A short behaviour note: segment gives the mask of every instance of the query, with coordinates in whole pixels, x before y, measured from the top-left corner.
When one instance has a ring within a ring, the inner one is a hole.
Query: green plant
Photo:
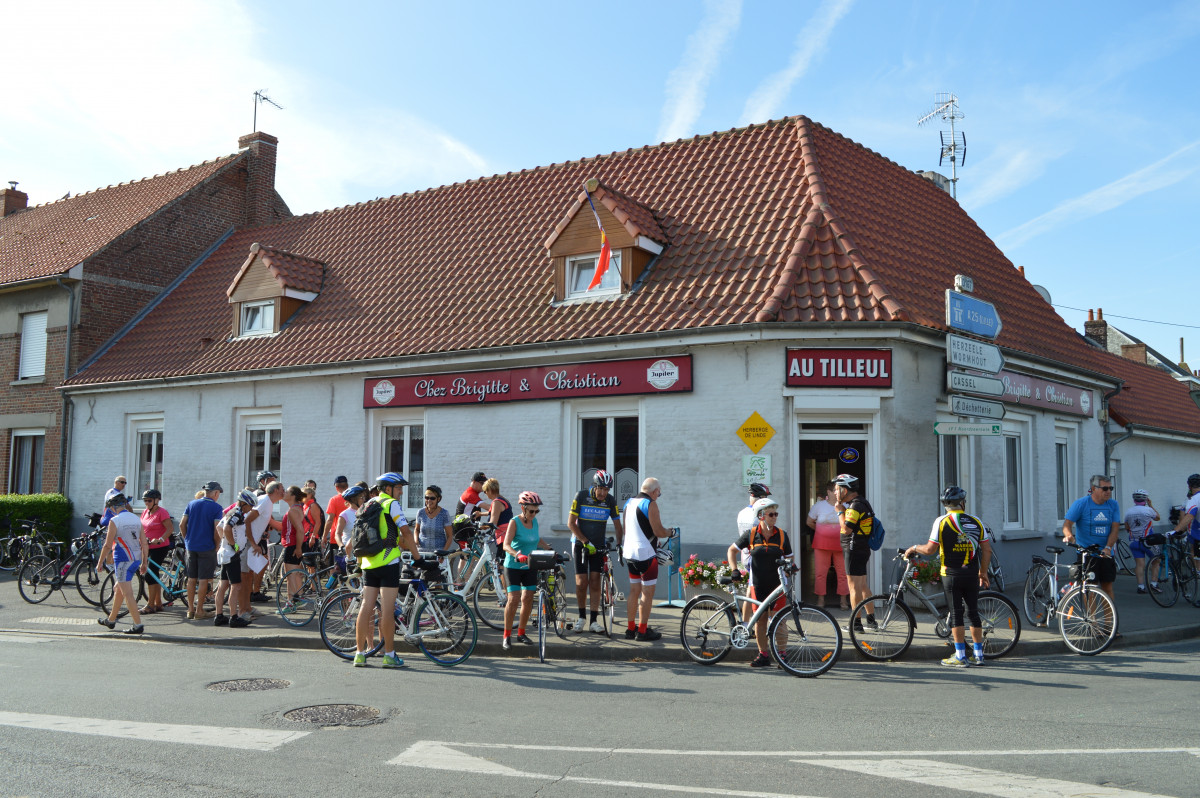
[[[729,563],[723,560],[719,563],[701,560],[696,554],[692,554],[679,568],[680,575],[686,585],[718,589],[726,589],[719,581],[720,577],[731,575]]]
[[[56,539],[64,541],[69,540],[73,505],[63,494],[9,494],[0,496],[0,519],[4,519],[16,533],[19,522],[36,518],[49,524],[46,534]]]
[[[921,559],[916,561],[912,577],[913,581],[919,584],[941,584],[942,579],[941,572],[941,561],[939,556],[932,559]]]

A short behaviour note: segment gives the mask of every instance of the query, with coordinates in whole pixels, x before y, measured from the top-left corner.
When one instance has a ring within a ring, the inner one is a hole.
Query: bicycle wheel
[[[504,614],[507,598],[507,594],[502,590],[498,575],[490,570],[480,581],[476,583],[472,593],[472,608],[478,619],[491,628],[503,632],[504,622]]]
[[[322,641],[329,650],[337,656],[348,660],[353,658],[357,650],[356,625],[361,603],[360,595],[347,590],[342,590],[330,595],[321,610],[319,624]],[[381,643],[375,643],[370,653],[375,653],[381,647]]]
[[[98,595],[99,605],[106,613],[111,609],[115,584],[115,574],[110,571],[102,579]],[[132,576],[131,583],[135,603],[145,598],[145,590],[144,579],[141,574],[135,572]],[[128,606],[124,611],[128,612]]]
[[[1196,606],[1200,606],[1200,573],[1196,569],[1190,558],[1185,558],[1179,572],[1180,594],[1184,600]]]
[[[714,595],[700,595],[689,601],[683,610],[680,629],[681,642],[685,651],[692,660],[700,664],[711,665],[723,660],[732,649],[731,634],[735,621],[734,611],[729,601]]]
[[[321,600],[321,586],[316,576],[310,573],[304,568],[290,569],[280,581],[276,590],[276,603],[279,614],[286,623],[294,627],[302,627],[312,621],[318,610]],[[289,574],[296,574],[301,577],[300,587],[295,596],[289,597],[287,585]]]
[[[19,592],[22,598],[28,603],[35,604],[45,601],[53,591],[53,580],[57,573],[58,563],[44,556],[33,556],[26,560],[19,570],[17,579]]]
[[[1003,592],[1006,588],[1006,579],[1002,564],[993,550],[988,570],[989,579],[992,589],[998,592]]]
[[[1173,568],[1169,569],[1164,555],[1160,554],[1150,559],[1147,565],[1147,574],[1157,574],[1157,589],[1151,580],[1149,592],[1155,603],[1165,608],[1172,606],[1178,601],[1179,588]]]
[[[1058,608],[1060,631],[1068,648],[1081,655],[1096,655],[1107,649],[1115,637],[1117,626],[1116,608],[1112,600],[1100,589],[1093,587],[1077,587],[1068,592],[1063,598]]]
[[[1019,612],[1015,604],[1006,596],[996,591],[980,591],[978,595],[978,610],[981,617],[985,658],[993,659],[1001,657],[1011,652],[1019,640],[1021,631],[1021,625]]]
[[[772,655],[781,668],[794,676],[810,678],[826,672],[835,664],[840,654],[842,643],[841,630],[831,614],[822,608],[799,604],[793,604],[777,613],[770,623],[768,631]]]
[[[552,604],[551,616],[555,633],[561,638],[565,639],[568,622],[567,618],[569,610],[569,605],[565,585],[565,574],[559,573],[556,579],[553,593],[550,597]]]
[[[874,595],[859,603],[851,612],[849,624],[851,642],[862,655],[872,660],[885,661],[902,656],[910,647],[917,623],[909,607],[901,600],[893,601],[890,595]],[[865,624],[867,606],[874,608],[875,628]]]
[[[611,574],[605,573],[601,578],[600,608],[601,616],[606,636],[611,639],[614,631],[615,611],[615,587],[614,580]]]
[[[72,576],[79,595],[88,603],[95,607],[100,607],[100,587],[103,571],[97,571],[95,559],[83,558],[74,566]]]
[[[17,543],[15,539],[10,537],[0,538],[0,571],[8,572],[14,570],[17,566]]]
[[[1053,603],[1051,576],[1049,566],[1039,564],[1033,566],[1029,571],[1026,578],[1023,594],[1024,613],[1028,621],[1035,626],[1045,626]]]
[[[1113,551],[1113,556],[1116,564],[1119,571],[1130,575],[1134,575],[1134,568],[1135,562],[1128,542],[1123,538],[1118,538],[1117,543]]]
[[[546,618],[547,606],[547,598],[544,590],[539,589],[537,593],[537,606],[536,606],[538,621],[538,641],[539,659],[543,664],[545,661],[547,628]]]
[[[421,630],[418,646],[425,655],[436,664],[447,667],[457,665],[470,657],[477,643],[477,623],[466,603],[456,595],[441,592],[431,595],[419,606],[415,613],[414,629]],[[422,629],[423,621],[434,622],[428,630]]]

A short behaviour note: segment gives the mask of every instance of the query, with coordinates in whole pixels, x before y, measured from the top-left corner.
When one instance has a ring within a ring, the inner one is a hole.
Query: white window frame
[[[8,492],[13,494],[30,495],[36,492],[32,490],[34,478],[32,469],[27,476],[30,484],[23,486],[19,484],[17,468],[17,438],[42,438],[42,471],[44,471],[45,445],[45,428],[26,428],[24,429],[13,429],[10,438],[10,456]],[[40,471],[36,476],[38,487],[37,493],[43,492],[45,486],[41,484],[42,473]],[[24,487],[28,490],[20,490]]]
[[[1031,509],[1031,487],[1033,479],[1032,454],[1033,450],[1032,429],[1032,418],[1008,412],[1004,421],[1001,439],[1002,489],[1002,501],[1003,529],[1014,530],[1029,528]],[[1009,517],[1009,497],[1008,488],[1010,476],[1008,462],[1008,442],[1011,438],[1018,441],[1016,486],[1017,516],[1015,520]]]
[[[421,497],[428,480],[428,464],[429,442],[428,435],[429,427],[423,408],[400,408],[376,413],[373,419],[371,449],[375,473],[368,475],[369,479],[388,470],[385,466],[385,427],[405,427],[405,466],[411,465],[411,435],[408,429],[414,426],[421,426],[424,435],[426,466],[423,470],[423,484],[419,486],[412,485],[404,486],[399,497],[411,524],[415,519],[415,514],[420,507],[414,506],[412,498],[418,495],[416,490],[409,489],[419,487]],[[407,470],[402,474],[407,478],[411,477]]]
[[[582,457],[582,422],[586,419],[636,417],[638,424],[638,435],[637,452],[638,470],[635,480],[634,496],[644,478],[646,426],[641,399],[636,396],[623,399],[584,400],[573,403],[565,417],[570,426],[566,439],[570,441],[570,458],[564,469],[564,506],[564,516],[569,513],[570,501],[582,487],[580,483],[581,473],[578,468]],[[615,424],[609,423],[606,427],[606,469],[617,479],[613,464],[615,457]],[[624,500],[614,490],[613,494],[619,505]]]
[[[599,256],[599,252],[582,255],[566,257],[564,280],[564,298],[570,300],[617,295],[621,294],[621,251],[612,250],[609,266],[600,286],[590,291],[586,291],[586,282],[584,289],[576,289],[577,277],[581,272],[586,273],[589,278],[594,272]]]
[[[243,302],[240,309],[239,318],[239,337],[253,337],[269,335],[275,333],[275,320],[276,302],[272,299],[257,301]],[[259,325],[253,329],[248,326],[248,318],[250,310],[260,310],[258,316],[260,321]]]
[[[243,473],[241,468],[249,466],[250,432],[278,429],[282,446],[282,409],[278,407],[270,408],[243,408],[235,411],[236,425],[236,450],[234,486],[229,491],[240,490],[243,486],[258,487],[254,481],[254,473]],[[252,472],[265,468],[281,475],[281,463],[274,463],[269,461]],[[247,480],[243,485],[242,481],[243,477]]]
[[[37,380],[45,377],[46,368],[48,311],[44,310],[21,314],[20,319],[20,347],[17,380]]]
[[[1078,451],[1079,429],[1078,425],[1055,424],[1055,439],[1054,462],[1056,491],[1055,496],[1055,513],[1060,526],[1064,519],[1065,512],[1078,497]],[[1065,479],[1059,480],[1059,446],[1065,447]],[[1061,514],[1058,504],[1058,492],[1061,488],[1063,495],[1063,503]]]
[[[140,459],[141,449],[141,436],[147,434],[158,434],[160,441],[164,441],[164,413],[146,413],[144,414],[131,414],[127,416],[127,430],[126,463],[124,473],[128,474],[133,487],[132,504],[136,507],[144,507],[140,495],[148,488],[140,485],[141,465]],[[148,486],[163,492],[162,484],[152,484]],[[153,477],[154,465],[152,460],[151,474]],[[165,461],[165,443],[163,457]],[[165,479],[165,468],[162,478]]]

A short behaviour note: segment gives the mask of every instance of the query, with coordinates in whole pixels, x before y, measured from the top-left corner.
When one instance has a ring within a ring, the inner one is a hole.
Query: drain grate
[[[283,689],[291,686],[291,682],[283,679],[259,678],[255,679],[246,679],[230,680],[213,683],[207,686],[207,690],[218,692],[244,692]]]
[[[380,710],[365,705],[343,704],[326,704],[299,708],[284,713],[283,718],[290,721],[323,726],[352,725],[365,725],[378,722],[380,718]]]

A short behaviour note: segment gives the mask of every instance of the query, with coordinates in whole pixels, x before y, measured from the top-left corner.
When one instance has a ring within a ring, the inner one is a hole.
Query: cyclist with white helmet
[[[1152,524],[1161,519],[1158,511],[1154,509],[1146,489],[1137,489],[1132,493],[1133,505],[1125,514],[1124,521],[1129,540],[1130,550],[1135,560],[1135,573],[1137,584],[1137,594],[1147,594],[1145,575],[1146,558],[1154,556],[1156,551],[1144,544],[1143,539],[1152,532]],[[1151,588],[1154,592],[1160,592],[1156,583],[1152,583]]]
[[[353,663],[357,668],[366,666],[366,652],[372,649],[377,601],[382,610],[379,614],[379,628],[384,654],[381,665],[385,668],[403,667],[403,661],[394,651],[395,620],[393,610],[399,589],[401,566],[401,548],[410,552],[415,559],[419,556],[412,531],[397,497],[407,481],[400,473],[386,472],[375,479],[379,495],[370,501],[380,504],[378,520],[380,535],[389,545],[377,554],[359,557],[363,578],[362,602],[356,625],[357,649]]]
[[[757,501],[771,495],[769,487],[762,483],[754,482],[748,486],[749,501],[747,505],[739,511],[736,523],[739,538],[751,530],[758,521],[754,506]],[[749,549],[743,549],[739,552],[738,559],[728,558],[728,562],[733,566],[740,562],[740,569],[746,572],[750,571]],[[752,615],[755,607],[751,604],[745,602],[742,606],[743,620],[747,622]]]
[[[533,607],[536,588],[536,572],[529,567],[529,556],[539,548],[546,549],[550,547],[540,538],[537,515],[543,500],[534,491],[523,491],[519,496],[518,503],[522,511],[510,520],[505,529],[502,548],[505,553],[505,568],[507,588],[510,598],[505,605],[502,649],[511,650],[511,634],[518,603],[515,593],[521,594],[517,641],[524,644],[533,644],[524,632]]]
[[[732,563],[742,550],[749,551],[750,573],[749,598],[757,600],[764,599],[779,586],[778,561],[780,557],[791,557],[793,553],[789,537],[783,529],[777,526],[780,504],[773,498],[769,496],[756,500],[752,506],[756,520],[751,529],[742,534],[728,549],[727,558]],[[767,632],[769,615],[779,611],[787,604],[787,597],[781,595],[768,613],[763,613],[756,623],[754,632],[759,651],[751,666],[756,668],[768,666],[773,662],[769,653]],[[775,642],[780,650],[786,646],[786,638]]]
[[[840,523],[840,540],[843,552],[851,607],[855,607],[870,595],[868,584],[867,569],[871,551],[868,541],[874,527],[874,510],[868,501],[860,495],[860,478],[850,474],[840,474],[834,478],[836,503],[835,507]],[[874,628],[875,621],[873,609],[869,607],[864,622],[855,619],[854,623]]]
[[[573,627],[575,632],[584,632],[587,622],[586,615],[590,588],[591,632],[604,633],[604,627],[598,621],[601,575],[608,555],[597,549],[603,548],[609,519],[613,521],[619,542],[622,538],[620,516],[615,499],[611,494],[614,479],[606,471],[600,470],[594,474],[591,488],[576,493],[568,517],[568,526],[572,534],[572,551],[575,568],[575,580],[578,612],[579,616]]]

